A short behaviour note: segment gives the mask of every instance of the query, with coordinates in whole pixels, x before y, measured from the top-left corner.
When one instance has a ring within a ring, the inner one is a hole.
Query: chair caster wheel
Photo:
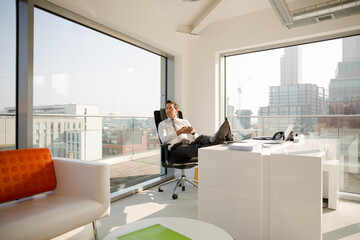
[[[158,190],[158,192],[163,192],[163,188],[161,187],[159,187]]]
[[[178,197],[178,195],[174,193],[172,196],[172,199],[176,200]]]
[[[185,191],[185,186],[182,186],[182,191]]]

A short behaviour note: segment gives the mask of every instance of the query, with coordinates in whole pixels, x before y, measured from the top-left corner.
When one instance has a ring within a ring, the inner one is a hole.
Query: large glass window
[[[237,139],[245,139],[261,135],[271,136],[278,131],[285,131],[289,123],[294,124],[294,131],[303,134],[308,138],[323,138],[337,140],[337,158],[340,162],[340,190],[345,192],[360,193],[360,160],[359,156],[360,142],[360,36],[353,36],[344,38],[258,52],[230,56],[225,58],[226,74],[226,114],[231,121]]]
[[[3,150],[15,149],[16,145],[15,116],[15,102],[16,63],[16,16],[15,1],[9,0],[2,0],[0,3],[0,151]]]
[[[40,146],[48,146],[54,157],[66,157],[89,161],[107,161],[111,167],[111,190],[112,192],[160,175],[160,167],[159,145],[153,118],[153,111],[160,108],[161,79],[165,58],[115,38],[39,9],[35,9],[34,23],[34,127],[37,122],[45,122],[39,126],[58,126],[57,131],[52,131],[53,137],[40,136]],[[34,141],[38,138],[34,130]]]

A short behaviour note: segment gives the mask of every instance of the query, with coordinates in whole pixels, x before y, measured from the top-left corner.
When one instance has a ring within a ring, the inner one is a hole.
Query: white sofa
[[[57,158],[53,158],[53,162],[57,184],[55,190],[34,196],[25,198],[15,201],[0,204],[0,239],[8,240],[15,239],[30,239],[39,240],[52,238],[87,224],[93,223],[95,240],[97,238],[95,221],[110,214],[110,189],[109,168],[107,164],[75,160]]]

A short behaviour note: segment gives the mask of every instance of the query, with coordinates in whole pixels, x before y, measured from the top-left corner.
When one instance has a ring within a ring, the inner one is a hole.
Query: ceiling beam
[[[215,0],[213,4],[196,20],[192,27],[192,30],[189,32],[192,34],[198,35],[204,28],[212,22],[211,20],[211,16],[213,15],[215,11],[223,0]]]

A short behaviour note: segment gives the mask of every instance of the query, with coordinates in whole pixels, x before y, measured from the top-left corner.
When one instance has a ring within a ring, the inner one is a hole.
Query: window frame
[[[17,5],[16,11],[17,19],[17,78],[16,107],[16,143],[16,149],[26,148],[30,148],[34,147],[33,136],[33,59],[34,55],[33,51],[34,43],[34,15],[35,7],[52,14],[101,33],[144,50],[155,54],[161,56],[161,83],[160,102],[161,106],[165,105],[166,100],[174,98],[175,60],[175,56],[138,40],[130,36],[121,33],[97,22],[79,15],[45,0],[15,0]],[[150,185],[165,181],[173,177],[174,173],[173,169],[168,170],[159,165],[161,177],[154,180],[154,182],[140,188],[141,189],[152,186]],[[124,197],[131,193],[136,193],[135,189],[128,189],[128,191],[123,193],[111,194],[111,201],[115,201]],[[64,131],[68,129],[64,122]],[[70,148],[70,141],[66,147]],[[66,133],[63,138],[66,139]]]

